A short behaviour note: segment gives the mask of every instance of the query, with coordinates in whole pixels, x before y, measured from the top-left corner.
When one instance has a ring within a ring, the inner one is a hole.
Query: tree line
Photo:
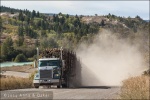
[[[0,17],[1,32],[6,31],[4,24],[10,25],[16,27],[17,27],[14,34],[18,34],[18,38],[16,41],[12,41],[11,37],[9,37],[2,43],[1,48],[2,53],[0,58],[4,61],[9,61],[13,60],[14,61],[17,56],[21,54],[25,56],[21,58],[34,58],[36,54],[35,48],[38,46],[41,49],[49,47],[52,48],[57,48],[63,46],[68,48],[69,49],[74,49],[74,47],[76,47],[78,43],[85,40],[90,43],[93,36],[98,33],[101,27],[105,27],[105,26],[109,28],[111,27],[115,30],[122,30],[122,26],[118,26],[106,25],[104,20],[98,23],[99,22],[86,23],[82,21],[82,15],[78,16],[80,15],[71,16],[68,14],[62,14],[61,12],[57,14],[54,14],[51,16],[46,15],[34,10],[30,11],[26,9],[23,10],[19,9],[15,9],[7,7],[1,6],[1,12],[8,12],[12,14],[19,14],[16,16],[14,16],[10,18],[4,18]],[[138,27],[142,25],[143,25],[143,29],[145,24],[142,19],[138,16],[135,17],[140,21],[138,21],[132,20],[130,17],[126,19],[121,17],[118,17],[112,14],[113,15],[109,14],[105,16],[105,17],[111,20],[117,20],[124,23],[127,27],[131,28],[134,32],[137,32]],[[32,48],[25,49],[23,49],[28,47],[25,42],[25,36],[27,36],[31,38],[31,39],[35,39],[37,40],[35,44]],[[38,39],[39,40],[41,41],[39,43]]]

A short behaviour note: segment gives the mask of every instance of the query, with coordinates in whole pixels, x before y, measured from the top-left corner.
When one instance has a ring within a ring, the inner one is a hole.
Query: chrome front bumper
[[[33,80],[33,82],[34,84],[47,85],[59,84],[59,79],[41,79],[43,80],[39,79],[41,80]]]

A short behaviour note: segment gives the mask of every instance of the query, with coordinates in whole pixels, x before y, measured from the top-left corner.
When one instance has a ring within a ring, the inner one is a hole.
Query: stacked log
[[[76,55],[73,51],[70,51],[66,49],[62,49],[62,58],[65,62],[65,70],[64,68],[66,75],[71,75],[75,74],[74,70],[75,72],[76,62],[76,58],[77,60]],[[53,57],[57,58],[61,58],[61,49],[57,48],[52,48],[54,49],[47,49],[43,50],[40,54],[41,57],[46,58],[53,58]]]

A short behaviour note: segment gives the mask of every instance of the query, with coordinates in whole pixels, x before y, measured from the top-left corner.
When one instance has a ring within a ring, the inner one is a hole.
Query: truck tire
[[[39,88],[39,86],[34,86],[35,88]]]
[[[60,88],[60,85],[57,85],[57,88]]]
[[[67,77],[66,87],[69,88],[69,77]]]
[[[35,89],[36,88],[39,88],[39,85],[38,84],[34,84]]]
[[[62,84],[62,88],[66,88],[68,86],[66,84]]]

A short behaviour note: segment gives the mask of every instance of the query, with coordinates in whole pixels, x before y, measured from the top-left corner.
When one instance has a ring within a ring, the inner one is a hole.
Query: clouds
[[[24,9],[34,10],[39,11],[45,13],[59,13],[59,12],[71,14],[76,15],[74,14],[83,15],[92,15],[96,14],[101,15],[105,15],[109,13],[114,14],[119,16],[123,16],[127,17],[129,16],[134,17],[137,15],[141,16],[144,19],[149,19],[149,1],[1,1],[1,4],[6,6],[15,8]]]

